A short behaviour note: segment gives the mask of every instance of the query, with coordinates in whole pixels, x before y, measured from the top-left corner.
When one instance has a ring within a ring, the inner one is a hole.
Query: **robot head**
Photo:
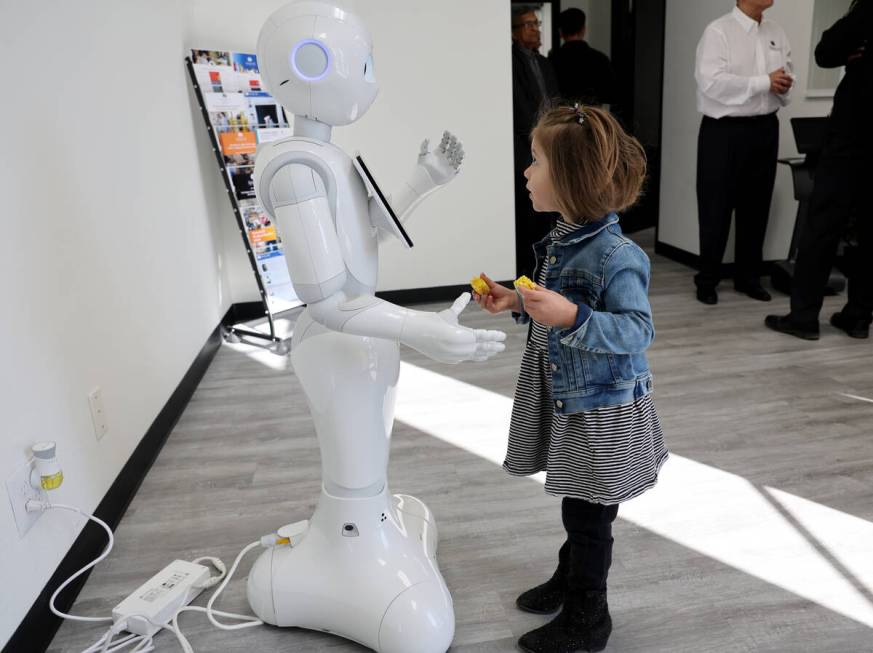
[[[332,4],[315,0],[306,0],[289,4],[271,14],[260,31],[257,46],[259,68],[267,90],[290,112],[333,126],[346,125],[360,118],[372,104],[378,92],[374,71],[371,36],[360,18]]]

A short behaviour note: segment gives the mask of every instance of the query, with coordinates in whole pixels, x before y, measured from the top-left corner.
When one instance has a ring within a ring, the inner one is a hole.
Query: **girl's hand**
[[[515,292],[491,280],[485,273],[481,273],[480,277],[488,286],[490,290],[489,294],[483,296],[473,292],[473,297],[477,304],[485,310],[493,314],[496,314],[508,310],[519,312],[520,308],[517,296]]]
[[[552,291],[540,286],[533,290],[519,285],[518,289],[524,300],[524,308],[526,313],[537,322],[543,325],[564,328],[572,326],[576,320],[578,307],[559,293]]]

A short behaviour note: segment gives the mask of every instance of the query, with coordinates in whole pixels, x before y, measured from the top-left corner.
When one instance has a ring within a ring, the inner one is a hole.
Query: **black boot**
[[[569,548],[569,541],[565,541],[559,551],[559,564],[552,577],[544,583],[522,593],[516,600],[517,607],[524,611],[539,614],[551,614],[558,610],[564,602],[567,586],[567,576]]]
[[[569,547],[567,562],[565,601],[561,613],[549,624],[523,635],[518,642],[520,650],[530,653],[572,653],[578,651],[600,651],[604,649],[612,630],[612,624],[606,600],[607,578],[612,559],[613,542],[611,525],[617,515],[618,506],[593,504],[580,499],[565,497],[562,502],[562,519],[568,535]]]
[[[598,652],[605,648],[612,630],[612,623],[608,608],[605,590],[596,590],[568,594],[562,612],[551,622],[522,636],[518,642],[519,648],[527,653],[573,653],[581,651]]]

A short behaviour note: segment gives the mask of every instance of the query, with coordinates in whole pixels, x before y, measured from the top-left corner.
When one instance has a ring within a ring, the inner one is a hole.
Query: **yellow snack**
[[[531,289],[536,289],[537,285],[525,275],[523,275],[516,279],[514,283],[515,287],[522,286]]]
[[[490,289],[486,282],[480,277],[475,277],[471,280],[470,284],[472,288],[475,292],[481,296],[489,295]]]

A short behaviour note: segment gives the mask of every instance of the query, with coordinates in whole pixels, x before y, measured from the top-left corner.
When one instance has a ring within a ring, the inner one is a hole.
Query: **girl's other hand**
[[[530,289],[520,285],[518,289],[524,300],[525,312],[538,323],[548,326],[563,328],[571,327],[576,321],[578,307],[562,295],[538,285],[536,289]]]
[[[514,311],[518,312],[520,308],[517,296],[515,292],[491,280],[485,273],[481,273],[480,278],[489,286],[489,293],[484,296],[474,292],[473,298],[479,306],[490,313],[495,314],[508,310]]]

